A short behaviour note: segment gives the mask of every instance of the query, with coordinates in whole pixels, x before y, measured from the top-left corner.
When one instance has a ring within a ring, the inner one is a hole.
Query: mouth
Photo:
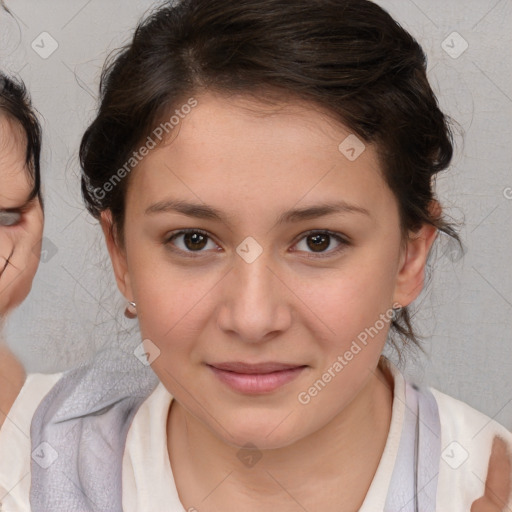
[[[256,364],[250,364],[242,362],[227,362],[223,363],[207,364],[216,377],[234,391],[249,394],[269,393],[274,391],[298,377],[307,367],[307,365],[290,364],[274,362],[268,362]]]

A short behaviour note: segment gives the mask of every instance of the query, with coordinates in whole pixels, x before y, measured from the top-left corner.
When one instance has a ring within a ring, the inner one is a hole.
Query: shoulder
[[[63,374],[59,373],[49,374],[35,373],[28,374],[24,384],[17,398],[12,407],[8,417],[13,421],[26,433],[28,438],[30,435],[30,424],[34,413],[41,401],[59,380]],[[25,432],[25,427],[28,429]]]
[[[28,374],[23,387],[20,393],[20,397],[23,396],[25,400],[29,400],[29,401],[35,397],[37,399],[38,396],[42,398],[57,382],[64,374],[60,372],[58,373],[47,374],[39,373],[30,373]]]
[[[153,510],[181,510],[182,508],[175,485],[167,449],[167,421],[170,408],[173,402],[173,397],[167,390],[161,381],[154,390],[140,406],[131,424],[127,437],[122,469],[123,509],[127,512],[135,512],[149,507]],[[164,480],[166,485],[155,487],[154,482],[160,480]]]
[[[11,408],[9,413],[0,432],[7,432],[11,430],[12,425],[16,426],[18,431],[21,431],[27,438],[30,433],[30,423],[34,412],[40,402],[61,377],[63,373],[48,374],[32,373],[28,374],[24,384]]]
[[[5,510],[16,510],[21,511],[30,510],[28,503],[30,484],[30,470],[31,450],[30,429],[32,417],[40,402],[61,377],[63,373],[48,374],[34,373],[28,375],[22,388],[11,408],[0,430],[0,496],[3,496],[0,507],[5,507]]]
[[[493,440],[496,435],[503,438],[512,454],[512,433],[499,423],[466,403],[429,386],[429,388],[437,402],[441,427],[441,454],[437,495],[439,504],[452,503],[456,499],[464,510],[470,510],[472,503],[484,494],[485,484]]]
[[[162,383],[160,382],[148,397],[144,401],[140,406],[135,415],[128,431],[127,440],[126,451],[131,457],[138,456],[150,455],[150,447],[156,447],[160,448],[160,444],[166,439],[161,437],[166,431],[168,414],[173,398]],[[139,443],[141,439],[150,439],[150,446]]]
[[[487,437],[493,437],[495,433],[501,435],[508,443],[512,442],[512,432],[495,420],[464,402],[442,392],[432,387],[427,388],[432,392],[437,402],[442,420],[443,431],[447,435],[455,436],[459,434],[471,435],[471,438],[478,442],[481,438],[483,440]]]

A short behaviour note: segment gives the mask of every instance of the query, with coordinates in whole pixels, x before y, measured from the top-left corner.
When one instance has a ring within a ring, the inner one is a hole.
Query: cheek
[[[130,261],[130,278],[134,296],[137,302],[137,314],[142,337],[152,339],[160,346],[166,348],[179,342],[180,346],[186,345],[188,341],[200,335],[200,331],[203,324],[212,314],[211,308],[215,299],[215,285],[219,278],[215,272],[210,269],[186,268],[174,265],[160,257],[154,257],[149,264],[147,258],[142,255]]]
[[[349,349],[354,340],[367,341],[366,345],[357,358],[363,364],[371,363],[380,356],[390,322],[379,321],[382,315],[390,312],[396,276],[397,252],[389,236],[386,241],[379,240],[342,261],[334,268],[282,267],[281,277],[287,286],[275,290],[276,298],[294,317],[291,329],[303,332],[297,341],[301,354],[310,356],[322,367]],[[178,359],[200,360],[201,340],[205,340],[206,332],[215,333],[215,311],[236,291],[231,287],[236,285],[226,273],[228,269],[209,265],[177,265],[158,247],[144,248],[143,244],[128,244],[130,281],[137,304],[138,319],[142,337],[155,343],[161,351],[162,359],[156,363],[174,365]]]
[[[32,283],[38,267],[41,242],[39,241],[33,246],[26,240],[18,236],[9,236],[4,233],[0,233],[0,270],[4,268],[6,258],[13,252],[8,264],[3,272],[0,276],[0,314],[5,314],[20,304],[27,296],[31,289]]]
[[[16,307],[23,302],[28,295],[30,291],[32,286],[33,278],[35,272],[32,268],[28,269],[17,277],[13,275],[13,282],[11,286],[11,296],[10,301],[8,305],[8,309],[12,309]]]
[[[368,257],[362,254],[356,258],[347,261],[343,266],[320,279],[309,279],[307,287],[303,284],[299,294],[307,297],[306,302],[317,316],[315,322],[325,324],[323,331],[327,334],[323,341],[331,346],[329,352],[344,350],[362,333],[375,324],[383,314],[390,315],[396,276],[396,260],[391,251],[382,251],[377,259],[373,256],[372,251],[368,251]],[[386,337],[387,329],[389,322],[383,327],[379,321],[379,334],[377,338],[381,340]]]
[[[5,228],[0,227],[0,272],[3,267],[6,259],[10,254],[12,250],[13,246],[13,240],[5,234]]]
[[[204,360],[204,345],[201,341],[206,339],[205,333],[213,314],[213,304],[208,293],[214,286],[210,278],[201,279],[180,275],[179,271],[153,267],[154,272],[142,271],[134,276],[133,285],[137,302],[137,314],[140,331],[146,351],[154,355],[151,367],[173,396],[180,397],[187,403],[187,396],[181,396],[180,391],[184,385],[188,389],[195,386],[190,384],[196,381],[196,364]]]

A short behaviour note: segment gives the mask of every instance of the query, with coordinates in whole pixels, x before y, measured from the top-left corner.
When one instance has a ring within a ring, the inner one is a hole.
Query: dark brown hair
[[[26,88],[23,82],[7,76],[0,72],[0,115],[4,115],[18,123],[23,130],[25,137],[26,146],[25,161],[27,170],[33,183],[33,187],[28,200],[38,197],[42,206],[40,170],[41,139],[42,137],[40,125],[33,108]]]
[[[379,154],[383,174],[398,203],[403,240],[427,222],[461,243],[452,225],[441,216],[435,217],[428,208],[434,198],[433,183],[437,173],[447,168],[452,158],[452,135],[447,119],[440,109],[426,76],[426,57],[418,42],[382,8],[366,0],[184,0],[179,3],[165,3],[139,24],[131,41],[104,68],[100,87],[101,102],[97,116],[84,134],[79,151],[83,170],[82,191],[88,209],[97,219],[103,210],[112,210],[115,231],[122,243],[125,197],[129,176],[106,193],[97,193],[127,161],[136,147],[164,117],[189,97],[207,90],[229,94],[252,95],[261,99],[294,98],[307,101],[331,115],[365,141],[374,144]],[[421,347],[412,327],[408,309],[403,307],[390,326],[406,344],[410,341]]]

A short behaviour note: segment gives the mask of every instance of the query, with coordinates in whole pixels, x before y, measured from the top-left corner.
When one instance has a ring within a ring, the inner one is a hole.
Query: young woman
[[[1,334],[8,313],[23,301],[29,292],[38,266],[43,228],[43,214],[40,187],[40,163],[41,133],[40,126],[32,108],[24,85],[0,73],[0,428],[0,510],[21,510],[22,497],[27,495],[30,481],[22,471],[24,462],[20,455],[20,449],[25,457],[30,457],[30,421],[39,401],[58,379],[60,375],[25,374],[24,368],[7,346]],[[21,470],[23,479],[18,476]]]
[[[510,432],[468,405],[438,391],[412,385],[382,353],[386,341],[412,346],[417,342],[407,308],[423,289],[425,264],[439,229],[458,241],[456,230],[445,221],[433,187],[436,175],[448,167],[452,154],[451,130],[427,81],[425,56],[418,43],[381,8],[367,0],[215,0],[186,0],[159,8],[137,28],[133,40],[104,71],[99,112],[82,139],[83,192],[88,209],[101,223],[119,288],[129,303],[129,314],[138,318],[143,344],[130,359],[101,357],[98,364],[67,374],[42,403],[32,425],[33,447],[45,441],[58,456],[44,467],[32,460],[31,510],[188,511],[362,511],[499,510],[510,505]],[[149,365],[160,380],[157,386],[142,370],[135,379],[127,365]],[[487,473],[493,442],[499,470]]]

